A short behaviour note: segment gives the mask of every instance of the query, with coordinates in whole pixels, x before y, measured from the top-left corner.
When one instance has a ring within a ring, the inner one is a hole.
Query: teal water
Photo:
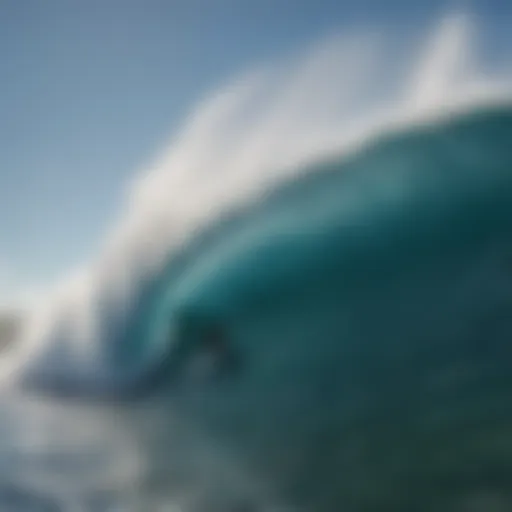
[[[125,339],[123,344],[113,344],[109,360],[116,389],[93,389],[96,398],[126,387],[122,402],[87,404],[87,412],[99,425],[96,440],[115,439],[118,430],[127,441],[108,458],[110,464],[123,454],[138,462],[131,474],[112,477],[108,498],[130,510],[158,510],[158,506],[171,503],[186,511],[225,512],[276,510],[277,505],[300,511],[499,511],[512,509],[512,143],[512,108],[504,106],[472,111],[447,120],[382,136],[350,155],[316,164],[314,170],[268,194],[264,201],[250,206],[201,234],[150,281],[143,284],[132,304],[128,325],[111,324],[111,336]],[[77,488],[75,503],[91,503],[85,497],[102,495],[94,479],[87,490]],[[213,324],[222,332],[222,350],[212,353],[207,343]],[[51,392],[77,391],[81,383],[51,381]],[[101,459],[82,471],[93,473],[106,465]],[[43,391],[49,380],[40,380],[35,389]],[[135,399],[130,390],[147,391]],[[222,364],[233,355],[234,365]]]

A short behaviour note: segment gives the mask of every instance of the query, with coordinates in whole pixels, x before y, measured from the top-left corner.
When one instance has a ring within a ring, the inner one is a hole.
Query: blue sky
[[[420,1],[400,0],[360,0],[351,2],[323,0],[181,0],[87,0],[1,0],[0,5],[0,211],[0,268],[14,268],[24,281],[50,280],[97,250],[103,232],[117,210],[124,185],[167,143],[195,101],[239,71],[304,46],[326,33],[363,24],[394,24],[411,31],[438,17],[446,3],[439,0]],[[470,4],[493,35],[486,48],[489,58],[498,57],[512,20],[512,5],[506,0],[490,0]]]

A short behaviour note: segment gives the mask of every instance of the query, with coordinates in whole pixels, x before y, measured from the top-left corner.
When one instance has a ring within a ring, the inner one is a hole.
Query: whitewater
[[[512,81],[510,62],[488,64],[479,58],[477,20],[457,11],[407,42],[383,29],[331,35],[304,52],[247,72],[199,103],[170,145],[127,190],[126,203],[97,258],[63,278],[30,312],[22,334],[1,362],[4,444],[0,448],[0,498],[17,503],[20,510],[155,510],[214,511],[457,510],[502,510],[510,504],[510,395],[509,340],[512,330],[507,312],[512,300],[509,278],[512,218]],[[221,334],[220,352],[210,354],[203,341],[214,332]],[[236,362],[221,375],[228,354]],[[455,433],[469,425],[464,438]]]

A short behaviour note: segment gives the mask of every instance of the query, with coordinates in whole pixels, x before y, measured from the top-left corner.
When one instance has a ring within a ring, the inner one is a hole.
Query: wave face
[[[264,70],[238,82],[199,108],[175,145],[133,189],[126,217],[108,240],[104,255],[64,286],[33,319],[5,373],[30,391],[57,395],[134,398],[142,392],[156,408],[126,422],[128,430],[144,429],[142,445],[150,464],[170,464],[162,474],[214,482],[204,490],[206,503],[185,505],[184,510],[216,510],[212,500],[249,485],[259,511],[258,499],[283,502],[297,510],[463,510],[475,502],[478,510],[510,509],[510,430],[512,303],[512,105],[506,80],[484,80],[466,51],[468,23],[457,15],[442,23],[408,73],[397,64],[384,73],[372,38],[330,39],[290,69]],[[205,471],[205,451],[197,456],[197,441],[203,435],[223,452],[221,459],[233,458],[242,482],[219,472],[219,458]],[[240,510],[240,505],[222,503],[218,510]],[[141,406],[132,400],[126,414]],[[186,427],[168,427],[183,420]]]
[[[231,346],[240,357],[240,370],[211,388],[194,385],[180,390],[172,401],[175,411],[206,429],[237,454],[305,510],[341,510],[354,504],[354,510],[415,510],[424,505],[425,510],[456,510],[466,502],[496,503],[510,504],[509,490],[512,474],[501,463],[512,455],[508,448],[494,448],[492,439],[508,440],[511,430],[512,362],[512,269],[509,262],[512,246],[512,176],[511,170],[512,108],[475,111],[452,120],[380,139],[352,158],[326,162],[315,172],[272,195],[257,217],[253,212],[243,223],[244,229],[228,228],[225,238],[200,256],[174,283],[166,297],[165,319],[187,314],[197,328],[184,332],[185,343],[193,344],[207,336],[211,318],[225,326]],[[199,344],[190,359],[203,350]]]

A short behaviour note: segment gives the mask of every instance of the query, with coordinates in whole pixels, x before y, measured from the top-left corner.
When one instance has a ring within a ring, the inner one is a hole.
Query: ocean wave
[[[443,19],[417,53],[385,54],[393,49],[386,35],[361,33],[328,38],[291,63],[278,63],[241,77],[199,105],[173,144],[130,189],[122,219],[113,229],[98,260],[63,281],[34,312],[11,357],[4,357],[2,374],[7,378],[60,392],[100,394],[155,386],[173,373],[189,338],[201,342],[216,330],[281,302],[292,304],[331,276],[332,286],[349,287],[359,279],[377,279],[379,269],[405,252],[428,251],[442,243],[470,243],[475,233],[498,233],[507,222],[510,178],[508,147],[511,136],[510,81],[500,71],[484,73],[472,50],[471,18],[457,13]],[[371,259],[376,274],[359,275],[350,265]],[[212,357],[227,351],[223,333]],[[175,333],[183,328],[194,331],[193,335]],[[454,228],[463,234],[454,238]]]

